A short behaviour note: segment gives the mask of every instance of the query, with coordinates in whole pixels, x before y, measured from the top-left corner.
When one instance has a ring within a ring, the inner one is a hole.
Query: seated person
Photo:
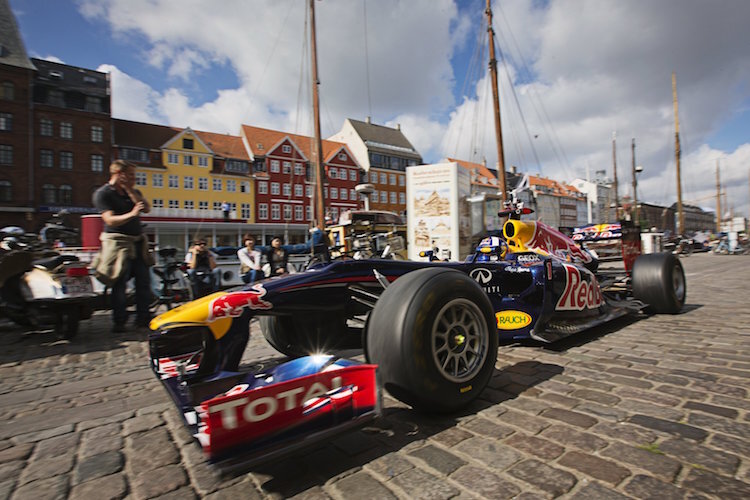
[[[245,234],[243,237],[244,247],[238,250],[237,254],[240,261],[240,276],[243,282],[247,284],[253,284],[258,277],[258,274],[261,270],[260,262],[261,260],[261,253],[257,250],[255,250],[255,238],[249,234]]]
[[[203,271],[209,276],[209,280],[208,284],[211,291],[217,291],[221,286],[221,269],[217,267],[216,261],[212,252],[207,248],[205,240],[199,239],[194,242],[194,245],[186,255],[185,261],[188,265],[188,274],[193,284],[196,284],[196,273]]]
[[[271,244],[266,253],[267,266],[270,266],[269,277],[278,276],[289,273],[288,264],[288,253],[281,245],[282,241],[280,237],[277,236],[272,238]]]

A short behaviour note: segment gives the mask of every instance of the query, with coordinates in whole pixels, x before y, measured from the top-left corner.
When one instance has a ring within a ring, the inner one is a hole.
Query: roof
[[[9,5],[9,0],[0,0],[0,63],[12,66],[28,69],[35,70],[35,67],[27,55],[26,50],[17,25],[15,17]]]
[[[538,176],[529,175],[529,186],[533,189],[540,190],[549,195],[566,197],[579,198],[583,196],[581,192],[573,186],[565,184],[556,180]]]
[[[245,138],[252,152],[253,156],[265,156],[285,138],[289,138],[305,157],[306,161],[312,158],[312,145],[313,141],[312,137],[246,125],[242,125],[242,133]],[[328,140],[322,140],[323,158],[324,162],[330,161],[332,156],[338,152],[341,148],[346,148],[346,144],[340,142]]]
[[[181,128],[137,122],[119,119],[113,119],[113,126],[114,144],[117,146],[127,146],[157,150],[168,141],[183,130]]]
[[[235,159],[249,160],[249,157],[240,137],[226,134],[221,134],[209,132],[197,131],[193,132],[213,151],[215,155]]]
[[[38,71],[35,75],[35,84],[48,86],[64,90],[79,92],[85,95],[94,95],[102,97],[106,97],[110,95],[109,74],[93,70],[42,59],[32,58],[32,62]]]
[[[414,159],[421,163],[422,159],[421,156],[399,128],[393,128],[352,119],[347,119],[369,150],[392,155],[399,155],[405,157]]]
[[[485,165],[451,158],[445,158],[449,162],[454,162],[463,168],[470,171],[471,175],[471,181],[473,184],[477,184],[500,189],[499,188],[498,180],[495,174],[489,169]]]

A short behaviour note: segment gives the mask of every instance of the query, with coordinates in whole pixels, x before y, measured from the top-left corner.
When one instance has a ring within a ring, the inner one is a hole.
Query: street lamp
[[[355,191],[359,194],[364,195],[364,207],[366,211],[369,211],[370,200],[370,196],[375,190],[374,184],[367,183],[365,184],[359,184],[355,186]]]

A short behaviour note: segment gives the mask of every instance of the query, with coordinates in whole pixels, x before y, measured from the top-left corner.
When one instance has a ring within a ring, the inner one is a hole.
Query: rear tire
[[[642,255],[635,260],[632,271],[632,284],[633,294],[635,298],[647,304],[650,311],[657,313],[675,314],[679,313],[685,303],[686,295],[686,281],[683,268],[678,258],[670,253],[655,253]]]
[[[464,273],[449,269],[424,268],[407,274],[388,286],[378,301],[368,320],[366,336],[366,352],[368,360],[379,365],[379,376],[385,387],[393,396],[420,411],[444,413],[454,412],[467,406],[483,391],[493,373],[497,355],[498,337],[494,312],[486,293]]]
[[[359,336],[350,332],[346,324],[346,319],[342,314],[331,313],[327,315],[325,313],[313,314],[301,313],[297,316],[263,316],[259,317],[260,326],[264,336],[271,346],[282,354],[292,357],[306,356],[315,353],[328,352],[333,349],[359,347]]]

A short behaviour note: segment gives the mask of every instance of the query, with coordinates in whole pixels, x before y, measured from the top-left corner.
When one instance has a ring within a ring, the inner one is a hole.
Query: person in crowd
[[[186,254],[185,261],[188,266],[188,274],[192,283],[196,284],[197,275],[201,272],[210,277],[207,286],[209,292],[218,291],[221,286],[221,269],[217,267],[216,260],[214,255],[207,246],[205,239],[197,238],[191,250]]]
[[[101,212],[104,230],[100,237],[102,246],[95,268],[97,278],[106,285],[111,286],[111,297],[113,329],[115,333],[125,332],[128,314],[126,296],[126,284],[131,277],[135,277],[136,327],[148,327],[151,317],[149,309],[151,298],[150,276],[149,267],[154,263],[149,251],[148,242],[142,233],[140,214],[150,212],[150,205],[139,190],[135,188],[136,166],[123,160],[116,160],[110,166],[110,180],[94,192],[93,203]]]
[[[230,213],[231,209],[231,206],[226,200],[222,202],[221,207],[225,221],[229,220]]]
[[[288,266],[288,253],[282,246],[282,241],[280,237],[276,236],[271,239],[271,245],[266,254],[266,259],[270,267],[270,276],[279,276],[287,273],[288,271],[287,264]]]
[[[240,248],[237,253],[240,263],[240,275],[243,282],[247,284],[251,284],[254,283],[261,269],[260,263],[261,259],[261,253],[257,250],[255,250],[255,238],[250,234],[245,234],[243,237],[244,247]]]

